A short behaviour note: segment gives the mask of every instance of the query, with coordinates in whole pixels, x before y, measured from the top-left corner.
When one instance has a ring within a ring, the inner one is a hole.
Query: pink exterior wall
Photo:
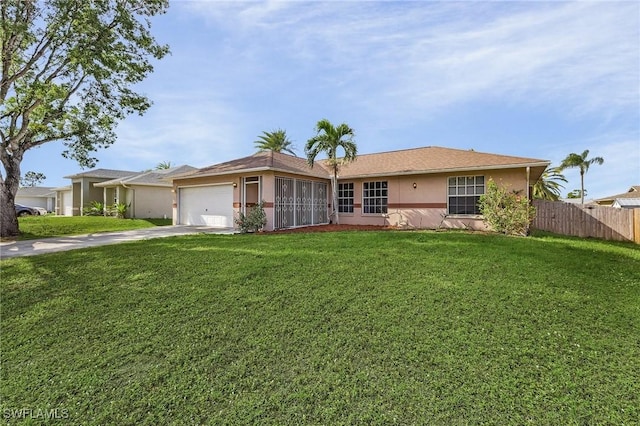
[[[419,228],[444,228],[484,230],[487,229],[481,217],[465,215],[453,216],[447,216],[448,188],[448,178],[463,176],[485,176],[485,187],[490,177],[499,184],[507,184],[510,190],[522,191],[526,193],[527,184],[525,168],[517,170],[481,170],[470,173],[429,174],[421,175],[381,177],[349,180],[341,180],[341,182],[354,182],[354,213],[340,213],[339,222],[343,224],[357,224]],[[362,200],[363,184],[367,181],[388,181],[388,210],[386,214],[368,214],[362,213]]]
[[[350,179],[339,180],[342,182],[354,182],[354,213],[340,213],[339,223],[420,228],[456,228],[482,230],[486,229],[481,217],[464,215],[458,216],[447,216],[447,200],[448,178],[454,176],[485,176],[485,185],[491,177],[499,184],[507,184],[510,190],[527,192],[526,170],[522,168],[517,170],[510,169],[500,170],[481,170],[463,173],[431,174]],[[267,216],[266,230],[273,230],[275,190],[275,176],[290,177],[307,180],[319,180],[313,178],[271,171],[174,180],[173,219],[177,224],[177,209],[176,190],[178,186],[189,186],[226,183],[235,183],[233,194],[234,211],[236,215],[242,210],[243,177],[261,176],[261,199],[265,201],[265,212]],[[362,214],[362,187],[364,181],[382,181],[388,181],[388,212],[384,214]],[[331,203],[331,188],[327,202]],[[412,187],[415,182],[416,188]]]

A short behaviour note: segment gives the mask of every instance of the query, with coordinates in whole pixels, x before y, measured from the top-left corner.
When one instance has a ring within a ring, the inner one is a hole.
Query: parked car
[[[37,209],[31,207],[25,206],[19,204],[15,204],[16,214],[18,216],[39,215],[39,213]]]
[[[31,207],[34,209],[38,212],[38,215],[47,215],[48,213],[48,212],[45,208],[39,207]]]

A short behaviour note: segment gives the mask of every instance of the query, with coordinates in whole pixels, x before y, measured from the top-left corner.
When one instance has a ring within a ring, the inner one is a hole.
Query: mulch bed
[[[319,225],[294,228],[282,229],[269,232],[272,233],[297,233],[302,232],[306,233],[317,232],[325,232],[348,231],[375,231],[394,230],[399,228],[391,226],[365,225],[357,225],[335,224],[328,224],[326,225]]]

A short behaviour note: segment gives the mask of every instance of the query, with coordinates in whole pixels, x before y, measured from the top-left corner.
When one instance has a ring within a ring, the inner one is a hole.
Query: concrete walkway
[[[15,257],[28,256],[91,247],[113,244],[129,241],[135,241],[148,239],[201,233],[216,234],[233,234],[235,229],[227,228],[223,229],[219,228],[177,225],[175,226],[161,226],[134,230],[71,236],[57,237],[35,240],[13,241],[0,242],[0,259]]]

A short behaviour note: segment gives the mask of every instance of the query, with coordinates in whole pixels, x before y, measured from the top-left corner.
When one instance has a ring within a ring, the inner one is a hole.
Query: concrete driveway
[[[35,240],[14,241],[0,242],[0,259],[15,257],[28,256],[91,247],[113,244],[129,241],[135,241],[148,239],[201,233],[214,234],[232,234],[236,231],[230,227],[226,229],[206,227],[177,225],[175,226],[161,226],[134,230],[71,236],[57,237]]]

